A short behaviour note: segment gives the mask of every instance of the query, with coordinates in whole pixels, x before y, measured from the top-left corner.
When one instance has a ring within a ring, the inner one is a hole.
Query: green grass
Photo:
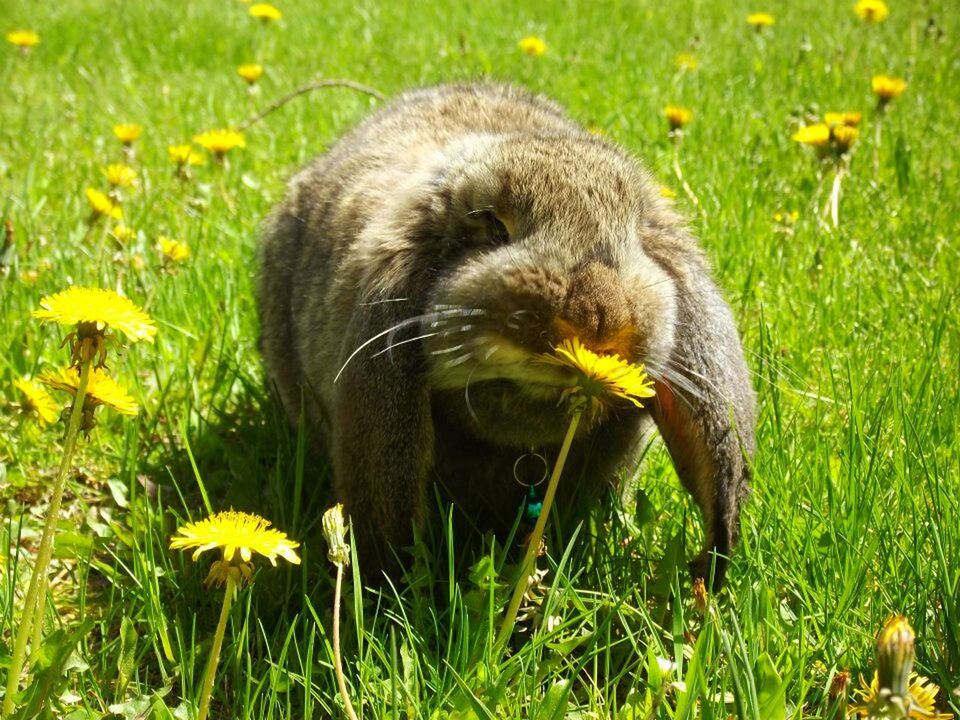
[[[72,283],[121,289],[154,315],[161,329],[154,346],[133,346],[109,365],[144,407],[134,421],[99,411],[99,425],[77,455],[58,538],[43,664],[32,686],[56,718],[169,717],[185,718],[199,687],[219,607],[219,593],[201,585],[208,565],[166,550],[169,536],[184,518],[230,507],[259,511],[303,543],[301,567],[263,568],[234,604],[215,692],[215,718],[339,717],[330,646],[332,583],[318,526],[330,485],[266,395],[256,345],[256,229],[294,171],[379,104],[350,90],[330,89],[300,97],[252,127],[226,168],[200,167],[186,184],[175,179],[165,149],[206,129],[239,123],[275,98],[316,77],[350,78],[392,94],[421,84],[478,78],[508,79],[555,97],[578,119],[635,152],[677,196],[709,254],[738,319],[761,403],[755,478],[727,588],[706,617],[695,609],[683,561],[699,543],[699,518],[660,446],[653,446],[641,471],[626,473],[641,491],[606,501],[583,527],[553,527],[546,613],[562,621],[502,659],[490,653],[509,574],[501,547],[488,544],[489,557],[461,558],[440,521],[420,546],[411,582],[378,594],[351,583],[345,600],[344,651],[353,699],[365,718],[640,718],[657,680],[653,656],[674,658],[687,691],[669,690],[653,717],[829,718],[827,690],[836,671],[870,674],[875,633],[889,613],[904,612],[917,631],[917,668],[941,686],[940,707],[958,712],[960,676],[960,328],[957,298],[960,86],[959,17],[951,0],[895,4],[886,23],[865,27],[846,3],[794,2],[763,8],[742,3],[541,2],[427,3],[283,1],[281,23],[262,27],[234,0],[190,2],[5,2],[0,30],[35,29],[43,43],[26,59],[5,43],[0,54],[0,215],[13,221],[15,244],[0,260],[0,396],[10,401],[0,416],[0,474],[8,558],[0,589],[4,649],[10,643],[59,452],[59,432],[17,419],[14,379],[66,361],[57,330],[29,318],[41,297]],[[861,109],[865,124],[844,183],[838,230],[819,219],[832,181],[811,152],[789,139],[804,113]],[[137,239],[119,247],[102,221],[90,228],[85,186],[105,187],[100,167],[124,159],[110,126],[124,120],[145,125],[133,160],[141,185],[123,204]],[[681,102],[696,112],[681,146],[682,172],[702,204],[695,209],[675,178],[662,107]],[[883,121],[882,145],[876,147],[870,77],[878,72],[906,76],[911,84]],[[159,234],[187,241],[194,256],[171,273],[163,270],[155,246]],[[254,59],[268,68],[259,95],[249,95],[234,68]],[[539,59],[520,55],[516,40],[530,33],[544,36],[550,51]],[[777,15],[773,31],[756,35],[743,19],[758,8]],[[680,51],[696,53],[699,69],[680,72],[672,58]],[[799,219],[786,228],[772,217],[791,210]]]

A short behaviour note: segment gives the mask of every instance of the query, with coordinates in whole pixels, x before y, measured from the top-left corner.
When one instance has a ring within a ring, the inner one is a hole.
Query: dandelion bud
[[[845,698],[850,678],[850,671],[842,670],[835,673],[831,682],[829,693],[831,699]]]
[[[338,503],[323,514],[322,521],[322,528],[325,539],[329,547],[328,552],[328,559],[337,566],[345,567],[349,565],[350,557],[350,547],[346,540],[346,528],[343,513],[343,505]]]
[[[891,695],[898,697],[909,697],[909,681],[914,659],[914,633],[905,616],[895,615],[886,622],[877,639],[877,671],[879,688],[889,691]]]
[[[847,717],[848,713],[848,690],[850,682],[850,673],[846,670],[838,670],[834,675],[830,684],[829,691],[830,708],[834,711],[827,716],[841,720]]]
[[[706,613],[709,606],[709,596],[705,586],[705,580],[699,577],[694,579],[693,584],[693,594],[694,604],[698,612],[702,614]]]

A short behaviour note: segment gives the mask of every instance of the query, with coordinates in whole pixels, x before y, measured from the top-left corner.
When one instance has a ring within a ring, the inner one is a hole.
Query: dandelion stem
[[[673,163],[673,170],[676,177],[690,201],[704,217],[703,209],[697,196],[694,192],[692,188],[686,180],[681,169],[679,157],[679,143],[674,144]]]
[[[215,678],[230,610],[236,593],[237,585],[233,578],[227,576],[225,594],[210,656],[205,670],[198,713],[198,720],[206,720],[209,712],[213,683]]]
[[[842,181],[845,174],[846,166],[841,164],[837,169],[833,181],[829,204],[829,212],[834,230],[839,227],[839,205]]]
[[[873,153],[873,162],[874,176],[875,178],[879,176],[880,164],[880,152],[882,137],[882,113],[878,112],[875,124],[875,135]]]
[[[351,720],[358,720],[357,716],[347,689],[342,666],[342,657],[340,647],[340,634],[339,627],[342,581],[344,566],[338,563],[333,610],[333,648],[335,671],[340,694],[344,704],[345,711]]]
[[[15,696],[19,687],[19,680],[23,670],[28,641],[33,635],[34,622],[43,624],[47,583],[47,570],[52,554],[56,524],[60,511],[67,475],[75,448],[82,415],[84,401],[90,375],[92,356],[83,360],[80,366],[80,377],[71,409],[60,463],[35,564],[23,607],[23,614],[14,640],[13,651],[9,666],[2,714],[2,718],[8,718],[15,709]]]
[[[36,661],[39,656],[42,642],[43,628],[45,614],[46,596],[49,585],[49,581],[44,572],[40,592],[38,593],[37,606],[35,613],[33,625],[33,636],[30,648],[29,664],[32,666]]]
[[[521,602],[527,587],[527,578],[531,574],[556,492],[560,475],[563,469],[583,411],[579,408],[571,415],[571,420],[545,494],[541,511],[534,529],[530,536],[525,555],[509,606],[496,639],[495,649],[499,654],[512,634]]]

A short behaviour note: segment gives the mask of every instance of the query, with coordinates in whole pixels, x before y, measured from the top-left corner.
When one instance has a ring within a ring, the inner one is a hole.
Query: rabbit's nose
[[[577,336],[585,346],[600,354],[617,354],[627,361],[631,359],[636,338],[636,330],[630,318],[628,300],[616,272],[608,266],[598,262],[591,262],[575,272],[570,280],[569,289],[562,308],[554,323],[554,330],[561,340]]]

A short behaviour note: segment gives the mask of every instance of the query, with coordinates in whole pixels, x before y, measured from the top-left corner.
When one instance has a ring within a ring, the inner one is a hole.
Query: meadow
[[[50,568],[42,636],[16,718],[193,718],[224,592],[204,585],[213,552],[192,558],[168,546],[179,525],[229,508],[257,512],[299,543],[300,565],[261,563],[230,609],[210,717],[271,719],[343,717],[332,654],[333,581],[319,522],[329,500],[329,475],[266,391],[257,346],[257,227],[296,170],[383,102],[346,86],[306,92],[247,126],[263,108],[312,80],[336,78],[361,83],[389,97],[409,88],[447,81],[503,79],[552,96],[586,126],[627,148],[648,166],[700,237],[737,318],[761,408],[752,490],[725,590],[710,597],[694,594],[685,566],[702,539],[699,516],[660,444],[652,445],[640,468],[624,469],[624,493],[606,499],[579,528],[550,524],[547,569],[509,653],[495,652],[494,639],[510,592],[511,558],[491,539],[485,555],[463,557],[441,521],[416,546],[406,583],[365,589],[351,564],[341,620],[345,683],[363,718],[840,718],[873,672],[876,633],[891,614],[902,613],[915,631],[916,670],[936,685],[940,717],[960,712],[960,297],[960,146],[955,140],[960,113],[960,15],[953,0],[896,1],[881,21],[859,18],[850,2],[581,1],[448,3],[280,1],[281,19],[257,20],[237,1],[126,2],[6,0],[0,31],[34,30],[40,43],[23,51],[10,40],[0,46],[0,220],[8,221],[0,253],[0,493],[3,500],[0,667],[5,676],[62,449],[60,413],[70,396],[56,391],[54,420],[44,427],[15,381],[70,363],[63,329],[30,317],[42,299],[71,285],[116,290],[147,311],[159,329],[153,342],[110,347],[109,370],[140,407],[133,418],[102,407],[70,464]],[[211,129],[243,127],[244,143],[219,160],[194,143],[198,164],[178,166],[167,149]],[[829,112],[862,113],[845,153],[799,141]],[[881,108],[870,82],[880,74],[906,79],[906,90]],[[123,220],[94,211],[86,189],[112,193]],[[672,104],[693,112],[673,136],[663,109]],[[121,122],[142,125],[141,136],[124,145],[113,130]],[[251,85],[237,67],[254,62],[264,71]],[[775,24],[749,25],[747,15],[770,12]],[[532,35],[544,48],[518,44]]]

